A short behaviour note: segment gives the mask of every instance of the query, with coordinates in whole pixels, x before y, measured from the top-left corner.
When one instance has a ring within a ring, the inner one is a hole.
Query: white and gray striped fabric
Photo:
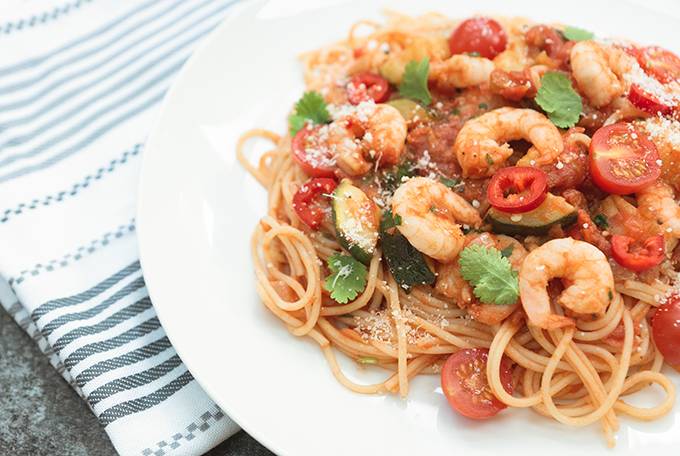
[[[143,145],[169,85],[198,42],[224,18],[234,0],[1,0],[0,5],[0,278],[0,302],[39,346],[54,366],[90,406],[121,455],[200,455],[239,429],[205,394],[180,359],[165,334],[148,297],[138,258],[134,219],[137,182]]]

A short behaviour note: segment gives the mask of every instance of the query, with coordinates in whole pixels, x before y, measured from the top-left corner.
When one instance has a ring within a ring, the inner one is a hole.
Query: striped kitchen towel
[[[1,0],[0,13],[0,302],[39,346],[57,370],[88,404],[122,455],[200,455],[239,429],[205,394],[181,361],[164,332],[148,297],[138,258],[134,220],[138,176],[143,146],[168,86],[198,43],[223,20],[234,0]]]

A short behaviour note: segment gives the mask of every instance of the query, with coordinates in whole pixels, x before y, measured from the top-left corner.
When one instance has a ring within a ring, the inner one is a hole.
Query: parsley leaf
[[[605,229],[609,227],[608,221],[607,217],[603,214],[598,214],[593,217],[593,222],[601,229]]]
[[[579,28],[570,26],[566,26],[562,32],[564,36],[567,40],[576,41],[580,41],[589,40],[594,38],[594,34],[592,32]]]
[[[367,267],[349,255],[335,254],[328,259],[328,267],[331,271],[331,275],[326,278],[324,284],[324,288],[331,293],[331,298],[342,304],[346,303],[354,299],[365,289],[367,280]]]
[[[304,126],[307,121],[317,124],[324,124],[330,122],[330,114],[327,109],[327,106],[322,96],[318,92],[310,91],[303,94],[296,104],[294,113],[289,116],[289,130],[292,137]]]
[[[568,128],[574,126],[578,121],[583,107],[581,98],[578,93],[574,90],[568,77],[562,73],[556,72],[547,72],[541,79],[541,84],[534,101],[547,113],[550,119],[557,127],[564,128]]]
[[[428,88],[429,58],[426,57],[420,61],[412,60],[406,65],[401,84],[399,86],[399,92],[403,97],[418,101],[425,105],[429,105],[432,101],[432,98]]]
[[[519,285],[517,272],[513,271],[510,262],[501,253],[498,249],[485,247],[480,245],[472,245],[467,247],[460,253],[459,260],[462,276],[474,286],[474,293],[483,303],[505,305],[514,304],[519,299]]]

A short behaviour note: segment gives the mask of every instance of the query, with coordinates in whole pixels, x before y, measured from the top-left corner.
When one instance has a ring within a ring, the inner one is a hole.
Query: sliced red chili
[[[381,103],[387,101],[390,95],[390,91],[389,82],[380,76],[372,73],[364,73],[353,76],[347,87],[348,95],[348,99],[351,104],[356,105],[364,101],[368,101],[372,100],[377,103]]]
[[[662,235],[652,236],[639,245],[633,237],[621,235],[613,235],[611,239],[612,251],[612,256],[618,264],[626,268],[635,272],[641,272],[651,268],[661,263],[665,257],[664,250],[664,239]]]
[[[335,190],[337,183],[334,179],[326,178],[313,178],[301,186],[293,198],[293,208],[300,219],[313,230],[318,229],[322,222],[326,213],[325,208],[320,203],[320,197],[324,195],[329,195]]]
[[[489,203],[498,210],[511,213],[518,213],[527,212],[537,207],[545,200],[547,193],[547,174],[540,169],[529,167],[508,167],[501,169],[493,175],[489,183],[487,191]]]

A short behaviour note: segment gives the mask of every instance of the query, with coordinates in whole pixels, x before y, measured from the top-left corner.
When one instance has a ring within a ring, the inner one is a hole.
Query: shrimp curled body
[[[459,223],[463,223],[475,226],[481,225],[481,219],[478,212],[464,199],[443,184],[432,179],[423,177],[416,177],[407,181],[396,190],[392,200],[392,207],[393,213],[402,219],[398,229],[417,250],[441,262],[449,262],[454,260],[464,245],[465,239]]]
[[[489,176],[502,167],[504,162],[514,153],[507,141],[523,139],[530,142],[534,145],[526,154],[532,158],[532,165],[544,165],[554,163],[562,152],[564,147],[562,138],[559,131],[551,121],[542,114],[531,109],[523,109],[504,107],[489,112],[466,122],[457,136],[453,148],[454,152],[463,171],[464,177],[480,178]]]
[[[451,57],[443,61],[436,62],[432,62],[429,74],[429,80],[435,83],[440,89],[449,90],[457,88],[464,88],[479,85],[489,81],[489,78],[495,67],[491,60],[481,57],[474,57],[462,54],[458,54]]]
[[[672,187],[662,181],[658,181],[636,193],[639,211],[643,216],[658,223],[666,235],[673,238],[680,238],[680,207],[676,201],[675,197],[675,193]]]
[[[488,325],[494,325],[499,324],[513,313],[520,304],[518,299],[516,303],[508,305],[501,305],[484,303],[474,296],[472,287],[461,275],[459,262],[454,262],[437,265],[437,277],[435,290],[442,295],[454,300],[459,307],[467,309],[468,314],[478,321]],[[511,247],[511,253],[508,258],[514,270],[519,270],[527,252],[523,245],[512,237],[487,233],[477,233],[471,232],[466,235],[465,246],[476,244],[501,250]]]
[[[391,166],[398,163],[405,148],[407,132],[407,124],[403,117],[396,108],[385,104],[375,104],[367,102],[360,104],[352,111],[339,117],[328,128],[328,140],[330,148],[334,151],[337,164],[344,172],[352,176],[358,176],[366,173],[375,166],[376,162],[379,167]]]
[[[559,304],[576,314],[587,315],[599,315],[603,313],[615,294],[613,274],[606,257],[601,251],[589,243],[568,238],[562,238],[549,241],[529,253],[524,260],[519,275],[520,296],[524,309],[532,325],[549,330],[573,325],[574,321],[570,318],[552,313],[550,298],[547,291],[548,282],[554,278],[562,278],[566,287],[557,300]]]
[[[579,88],[586,96],[592,105],[597,108],[608,105],[626,92],[626,81],[622,78],[623,74],[631,70],[633,66],[632,58],[623,51],[609,47],[603,47],[593,41],[582,41],[575,44],[571,51],[570,58],[573,75]]]

